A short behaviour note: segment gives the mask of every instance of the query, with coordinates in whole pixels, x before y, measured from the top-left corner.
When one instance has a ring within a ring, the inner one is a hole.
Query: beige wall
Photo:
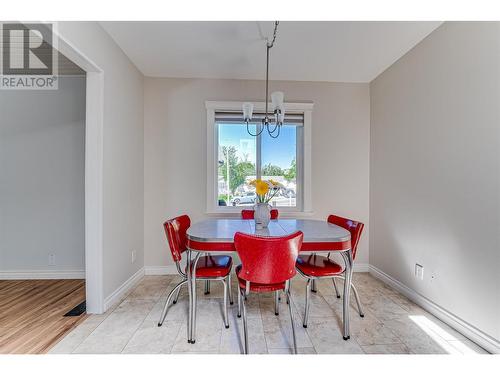
[[[245,80],[174,79],[144,78],[144,108],[145,114],[144,133],[144,230],[145,266],[163,266],[172,263],[165,240],[162,224],[165,219],[184,213],[189,214],[194,221],[205,218],[206,207],[206,119],[205,100],[261,101],[264,94],[264,82]],[[369,171],[369,84],[290,82],[270,82],[270,90],[284,90],[287,102],[314,101],[312,128],[312,207],[315,218],[324,220],[330,212],[359,219],[368,225]],[[368,229],[362,237],[357,263],[368,263]]]
[[[493,338],[500,340],[500,178],[500,23],[451,23],[444,24],[371,83],[370,232],[370,263],[381,270]],[[413,276],[415,263],[424,265],[424,280],[420,281]]]

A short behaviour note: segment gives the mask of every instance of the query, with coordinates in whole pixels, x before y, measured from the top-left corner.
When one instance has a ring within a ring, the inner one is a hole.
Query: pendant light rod
[[[257,129],[256,135],[250,132],[249,125],[252,118],[253,104],[249,102],[243,103],[243,119],[246,124],[248,133],[252,136],[259,136],[265,128],[272,138],[276,138],[279,136],[281,127],[283,124],[285,114],[284,110],[283,99],[284,96],[282,92],[273,92],[271,95],[274,111],[275,122],[272,131],[270,128],[271,122],[269,118],[269,67],[270,49],[273,47],[276,40],[279,21],[275,21],[273,34],[271,42],[269,38],[265,38],[266,42],[266,76],[265,99],[265,114],[261,125]]]
[[[269,64],[269,52],[271,47],[270,47],[268,43],[266,46],[267,50],[266,71],[266,82],[265,99],[266,97],[265,104],[265,117],[264,119],[267,124],[268,120],[268,84]]]
[[[277,34],[277,30],[279,23],[279,21],[275,21],[274,29],[273,34],[273,38],[271,42],[269,44],[269,40],[267,40],[266,47],[266,86],[265,99],[266,97],[265,104],[265,119],[266,125],[269,121],[268,116],[268,87],[269,79],[268,81],[269,71],[269,54],[270,50],[274,45],[274,43],[276,39]]]

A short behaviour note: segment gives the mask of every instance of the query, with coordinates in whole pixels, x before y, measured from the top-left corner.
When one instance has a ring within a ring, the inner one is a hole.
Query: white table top
[[[189,240],[199,242],[216,242],[225,243],[232,242],[236,232],[241,232],[249,234],[267,237],[280,236],[285,236],[293,233],[299,230],[303,232],[304,236],[303,242],[326,243],[350,241],[350,233],[346,229],[322,220],[302,219],[285,219],[271,220],[267,229],[256,230],[254,220],[232,219],[207,219],[191,225],[187,232],[187,236]]]

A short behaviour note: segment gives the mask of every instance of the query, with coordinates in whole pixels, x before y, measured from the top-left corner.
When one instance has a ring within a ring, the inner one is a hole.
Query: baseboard
[[[0,271],[0,280],[16,280],[31,279],[29,280],[38,279],[85,279],[85,270],[17,270],[15,271]]]
[[[175,265],[168,265],[166,266],[145,266],[145,275],[176,275],[177,273],[177,269]]]
[[[367,263],[354,263],[353,273],[354,272],[369,272],[370,269],[370,265]]]
[[[145,271],[145,275],[176,275],[177,273],[177,269],[175,265],[168,265],[166,266],[146,266],[144,267]],[[355,262],[354,267],[354,272],[369,272],[369,264],[363,264],[365,263],[356,264]]]
[[[143,278],[144,274],[144,268],[141,268],[133,275],[128,279],[104,300],[104,313],[111,307],[116,304],[120,302],[125,295]]]
[[[487,334],[481,331],[473,326],[420,294],[384,272],[372,265],[369,265],[369,272],[374,276],[404,295],[412,301],[438,318],[468,338],[475,343],[491,353],[500,354],[500,342]]]

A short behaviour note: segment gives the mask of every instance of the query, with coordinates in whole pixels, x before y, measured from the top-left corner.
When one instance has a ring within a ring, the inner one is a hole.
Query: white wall
[[[77,271],[84,275],[84,214],[85,76],[75,77],[60,77],[58,90],[39,91],[35,90],[0,90],[0,278],[17,273],[40,275],[40,271],[57,273]],[[55,254],[55,266],[49,266],[48,255]]]
[[[167,247],[162,223],[167,219],[183,213],[189,214],[194,221],[206,218],[206,119],[205,100],[243,100],[261,101],[264,94],[264,82],[244,80],[174,79],[145,78],[144,108],[145,112],[144,161],[144,177],[145,211],[144,216],[145,266],[163,266],[173,263]],[[284,90],[287,102],[314,101],[312,127],[312,190],[314,218],[325,220],[328,214],[335,213],[359,219],[368,225],[369,169],[369,84],[316,83],[275,81],[270,83],[270,90]],[[368,231],[366,230],[361,241],[357,263],[368,263]]]
[[[370,263],[417,292],[492,337],[500,341],[500,124],[500,23],[451,23],[444,24],[371,83],[370,236]],[[424,281],[419,281],[413,275],[415,262],[424,265]]]
[[[143,267],[143,211],[144,194],[143,187],[143,133],[143,76],[111,38],[97,22],[58,22],[58,32],[66,42],[76,47],[80,53],[90,60],[102,70],[104,78],[103,99],[104,122],[103,133],[103,221],[102,229],[104,298],[108,297],[128,279]],[[131,250],[137,251],[137,259],[135,263],[131,262]]]

